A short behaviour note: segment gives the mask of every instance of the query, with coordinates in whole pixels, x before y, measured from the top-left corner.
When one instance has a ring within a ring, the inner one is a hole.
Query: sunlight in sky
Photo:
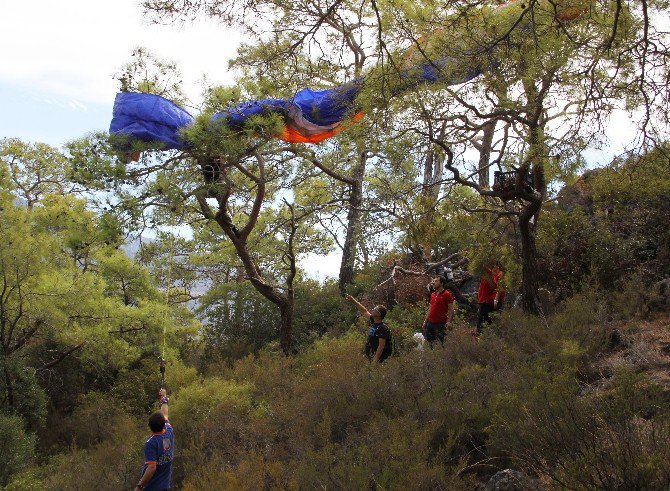
[[[193,24],[153,25],[144,20],[137,0],[118,0],[114,2],[91,2],[87,0],[69,0],[65,2],[51,2],[44,0],[24,0],[3,5],[0,21],[0,50],[3,60],[0,69],[0,136],[15,137],[57,145],[93,130],[107,130],[111,116],[111,109],[119,83],[112,77],[129,58],[134,47],[143,46],[160,58],[176,62],[182,73],[186,93],[192,101],[199,102],[201,90],[200,83],[205,74],[211,84],[231,83],[233,79],[227,68],[228,60],[234,55],[239,42],[239,34],[213,21],[199,21]]]

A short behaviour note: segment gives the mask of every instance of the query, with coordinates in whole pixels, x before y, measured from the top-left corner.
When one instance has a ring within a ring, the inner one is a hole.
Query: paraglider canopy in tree
[[[495,54],[500,33],[522,32],[543,21],[548,27],[557,21],[564,22],[582,17],[588,10],[587,0],[562,1],[540,0],[516,0],[493,9],[484,7],[475,11],[466,26],[471,29],[472,24],[481,26],[481,33],[466,36],[456,31],[440,29],[418,40],[420,48],[414,47],[404,53],[402,67],[392,83],[392,94],[397,95],[418,85],[439,82],[448,85],[457,85],[470,81],[495,64]],[[322,90],[302,89],[290,98],[269,98],[243,102],[213,115],[211,122],[213,129],[218,125],[241,130],[252,117],[273,114],[281,115],[283,126],[274,136],[290,143],[319,143],[343,131],[350,123],[363,117],[362,106],[357,100],[368,79],[361,78],[351,82]],[[191,146],[181,137],[181,130],[193,124],[195,118],[182,108],[168,100],[153,94],[122,92],[116,96],[109,134],[126,136],[125,146],[137,140],[165,150],[171,149],[186,150]],[[443,47],[457,44],[460,58],[443,54]]]

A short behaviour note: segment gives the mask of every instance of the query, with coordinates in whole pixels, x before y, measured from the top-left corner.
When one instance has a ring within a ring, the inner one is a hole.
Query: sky
[[[153,25],[144,20],[138,0],[67,0],[60,2],[48,0],[24,0],[13,2],[3,2],[0,26],[0,136],[21,138],[27,141],[39,141],[58,146],[91,131],[108,129],[114,97],[119,87],[113,76],[129,58],[134,47],[143,46],[160,58],[176,62],[181,70],[187,95],[195,100],[199,99],[201,78],[206,75],[210,82],[220,84],[233,82],[227,68],[228,60],[234,55],[240,39],[238,33],[212,21],[200,21],[194,24],[174,25]]]

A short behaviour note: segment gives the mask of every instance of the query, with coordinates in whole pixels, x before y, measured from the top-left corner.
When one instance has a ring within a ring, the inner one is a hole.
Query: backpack
[[[388,353],[384,358],[397,355],[397,350],[396,339],[394,335],[393,330],[386,324],[382,322],[381,326],[382,325],[387,329],[389,333],[389,337],[383,352]],[[366,342],[364,349],[364,353],[367,356],[371,356],[375,354],[371,352],[371,346]],[[371,336],[372,332],[369,333]]]

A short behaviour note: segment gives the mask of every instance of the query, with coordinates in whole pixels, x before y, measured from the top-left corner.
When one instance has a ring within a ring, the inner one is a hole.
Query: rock
[[[425,339],[422,333],[416,332],[412,337],[413,340],[416,344],[416,349],[419,351],[424,351],[424,347]]]
[[[485,485],[478,487],[479,491],[528,491],[542,489],[543,487],[537,480],[529,477],[521,472],[511,469],[506,469],[500,471],[493,475]]]
[[[566,212],[570,212],[577,208],[583,209],[588,215],[593,216],[593,194],[589,181],[592,173],[587,172],[577,180],[574,184],[564,186],[559,192],[556,201],[558,208]]]
[[[629,347],[630,343],[625,338],[621,331],[618,329],[614,329],[609,333],[608,346],[608,350],[614,350],[620,348],[624,348]]]
[[[649,292],[647,300],[650,309],[665,311],[670,310],[670,278],[666,278],[653,284]]]

